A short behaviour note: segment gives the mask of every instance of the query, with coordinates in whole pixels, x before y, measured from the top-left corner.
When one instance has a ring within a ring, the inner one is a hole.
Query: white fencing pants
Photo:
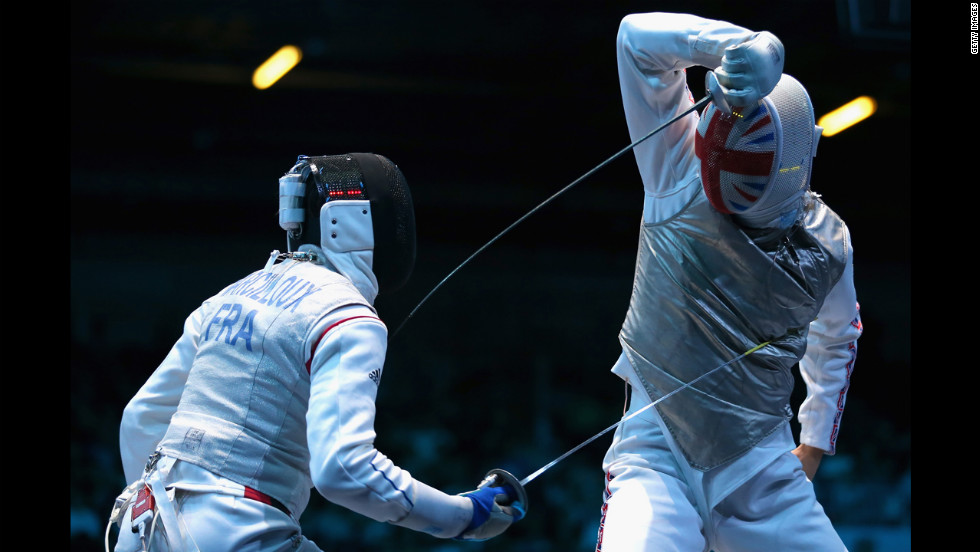
[[[191,484],[170,479],[175,459],[163,457],[152,472],[147,475],[146,481],[152,488],[159,516],[150,546],[151,552],[322,552],[318,546],[303,536],[298,521],[275,507],[242,495],[231,487],[225,488]],[[122,519],[114,552],[135,552],[145,550],[140,535],[132,532],[131,513],[135,500]]]
[[[799,461],[791,452],[787,451],[710,508],[704,473],[690,467],[679,453],[675,453],[652,408],[619,425],[603,462],[606,479],[597,550],[603,552],[750,552],[768,551],[789,552],[846,552],[846,548],[816,498],[812,484],[806,477]],[[636,390],[628,415],[649,403],[649,399],[638,400]]]

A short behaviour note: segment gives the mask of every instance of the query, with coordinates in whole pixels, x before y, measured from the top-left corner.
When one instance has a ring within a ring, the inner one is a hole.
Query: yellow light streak
[[[827,137],[838,133],[870,117],[877,110],[877,104],[875,100],[868,96],[861,96],[822,116],[818,122],[818,126],[823,127],[822,136]]]
[[[262,90],[270,87],[298,64],[302,57],[302,53],[300,49],[295,46],[287,45],[281,48],[257,68],[253,74],[252,83],[258,89]]]

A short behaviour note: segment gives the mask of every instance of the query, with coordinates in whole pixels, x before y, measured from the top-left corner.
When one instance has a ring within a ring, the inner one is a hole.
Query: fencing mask
[[[404,286],[413,270],[416,256],[415,216],[411,195],[404,176],[398,167],[386,157],[370,153],[352,153],[332,156],[299,156],[294,166],[279,181],[279,223],[286,232],[290,252],[307,243],[317,245],[326,251],[347,252],[358,250],[373,250],[372,270],[382,291],[392,291]]]
[[[705,109],[698,126],[695,141],[695,151],[701,163],[701,178],[704,191],[712,206],[720,212],[733,215],[738,222],[753,228],[784,228],[794,224],[809,186],[812,162],[822,128],[815,125],[814,110],[806,90],[794,77],[784,74],[772,92],[755,106],[736,108],[730,116],[711,103]]]

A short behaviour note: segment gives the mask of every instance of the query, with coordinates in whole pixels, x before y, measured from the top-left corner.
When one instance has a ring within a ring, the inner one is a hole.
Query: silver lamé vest
[[[680,214],[662,223],[642,224],[631,303],[620,336],[623,349],[652,401],[736,358],[765,341],[769,344],[666,398],[655,406],[692,467],[705,471],[740,456],[791,418],[790,396],[794,385],[793,367],[804,355],[809,324],[815,319],[827,295],[843,273],[847,256],[846,225],[814,194],[803,219],[783,239],[764,250],[754,242],[727,216],[715,211],[700,192]]]
[[[159,447],[165,454],[200,466],[229,479],[277,498],[293,513],[305,509],[312,484],[306,435],[306,422],[311,380],[305,362],[312,351],[304,350],[313,324],[332,311],[344,305],[360,304],[374,310],[347,279],[323,267],[307,262],[288,260],[248,275],[205,302],[203,324],[198,349],[176,412]]]

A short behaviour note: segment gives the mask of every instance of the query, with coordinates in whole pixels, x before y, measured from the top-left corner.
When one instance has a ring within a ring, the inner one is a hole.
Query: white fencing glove
[[[472,520],[467,528],[455,538],[456,540],[477,541],[487,540],[503,533],[515,522],[523,518],[527,509],[527,496],[523,487],[514,476],[503,470],[495,469],[489,472],[477,489],[460,495],[472,499],[474,511]]]
[[[777,37],[768,31],[762,31],[740,44],[726,48],[720,66],[706,75],[706,88],[716,106],[727,113],[731,113],[731,108],[755,105],[772,91],[780,79],[783,71],[785,54],[783,45]]]

